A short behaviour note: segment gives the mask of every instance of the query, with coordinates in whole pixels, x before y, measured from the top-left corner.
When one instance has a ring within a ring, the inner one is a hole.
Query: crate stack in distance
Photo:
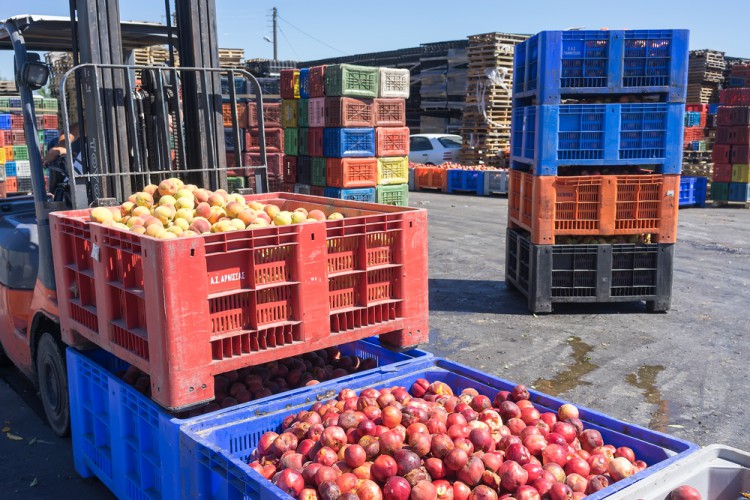
[[[506,280],[526,296],[531,312],[551,312],[553,303],[644,301],[650,311],[666,311],[671,303],[672,260],[676,235],[687,74],[688,36],[687,30],[631,30],[623,31],[549,31],[539,33],[516,47],[515,60],[506,268]]]
[[[0,196],[4,196],[8,193],[27,193],[31,191],[31,173],[28,148],[25,135],[21,100],[20,96],[1,96],[0,104]],[[34,105],[39,136],[40,152],[43,156],[46,152],[48,142],[58,138],[58,99],[34,96]]]
[[[720,92],[720,106],[717,113],[717,122],[716,143],[713,150],[714,167],[711,197],[715,204],[724,205],[730,203],[750,203],[750,65],[736,65],[732,67],[729,82],[730,86]]]
[[[375,202],[407,207],[408,183],[409,130],[405,125],[405,101],[409,94],[409,70],[337,64],[281,71],[282,119],[286,155],[283,166],[285,189],[293,182],[295,192],[359,201]]]

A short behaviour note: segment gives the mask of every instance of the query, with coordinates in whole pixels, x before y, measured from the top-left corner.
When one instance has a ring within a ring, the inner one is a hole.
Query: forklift
[[[165,0],[166,25],[120,21],[118,0],[70,0],[70,17],[20,15],[0,21],[0,49],[14,50],[16,84],[20,94],[31,173],[32,193],[0,198],[0,361],[10,361],[36,385],[50,428],[61,437],[70,433],[70,415],[64,349],[60,329],[49,219],[50,212],[121,204],[130,194],[170,176],[213,190],[227,188],[226,141],[239,147],[244,123],[239,122],[238,101],[255,101],[260,147],[260,166],[242,166],[240,153],[229,168],[252,169],[256,192],[268,191],[262,93],[258,81],[245,70],[219,68],[215,1],[211,0]],[[70,139],[71,124],[78,124],[78,151],[68,140],[67,153],[49,167],[49,193],[46,187],[32,92],[46,86],[51,71],[38,52],[72,51],[74,67],[64,74],[60,85],[62,134]],[[171,63],[167,66],[135,66],[133,49],[155,45],[168,45]],[[66,84],[72,78],[75,84],[74,101],[69,107]],[[238,95],[234,81],[245,78],[248,95]],[[227,107],[231,113],[231,127],[226,127],[226,115]],[[180,56],[180,67],[175,67],[175,52]],[[222,76],[229,82],[222,92]],[[95,347],[81,342],[76,348]],[[174,8],[176,26],[170,25]]]

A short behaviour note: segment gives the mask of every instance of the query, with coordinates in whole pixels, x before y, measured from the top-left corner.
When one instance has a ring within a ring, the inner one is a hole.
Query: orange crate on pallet
[[[281,193],[246,196],[246,200],[277,204],[284,211],[301,207],[345,214],[344,219],[166,240],[162,240],[89,222],[89,210],[55,212],[50,216],[62,336],[65,344],[77,346],[92,342],[150,375],[153,399],[167,409],[184,409],[214,398],[214,375],[376,335],[399,348],[413,346],[427,341],[427,222],[425,210]]]
[[[427,189],[436,189],[445,192],[447,188],[447,169],[432,167],[418,167],[414,169],[415,188],[416,190]]]
[[[406,127],[375,127],[376,145],[376,156],[380,157],[403,156],[408,156],[409,152],[410,138],[410,130]]]
[[[619,236],[651,234],[653,243],[674,243],[676,239],[679,186],[680,175],[647,174],[637,175],[540,176],[536,176],[516,170],[510,170],[509,191],[509,224],[511,228],[522,228],[530,232],[533,244],[555,244],[556,236]]]
[[[378,179],[378,166],[377,159],[373,157],[365,158],[328,158],[326,161],[326,182],[328,186],[342,188],[357,188],[376,187]]]

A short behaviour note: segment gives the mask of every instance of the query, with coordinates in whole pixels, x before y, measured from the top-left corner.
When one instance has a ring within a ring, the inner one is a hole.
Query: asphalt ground
[[[688,208],[680,210],[671,311],[664,314],[647,313],[642,303],[556,305],[553,314],[534,316],[527,311],[525,299],[504,284],[507,198],[410,192],[410,204],[429,211],[429,265],[431,342],[425,349],[514,382],[521,383],[622,420],[657,430],[703,445],[721,443],[750,451],[750,384],[748,380],[750,325],[750,210],[737,208]],[[3,431],[0,435],[0,490],[3,498],[112,498],[110,491],[95,479],[82,479],[74,472],[71,439],[58,439],[46,425],[34,388],[15,368],[0,367],[0,415]]]

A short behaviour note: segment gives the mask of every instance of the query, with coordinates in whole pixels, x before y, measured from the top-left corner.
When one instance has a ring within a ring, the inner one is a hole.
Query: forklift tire
[[[49,424],[53,431],[60,437],[66,437],[70,432],[70,414],[68,388],[67,374],[62,350],[59,344],[51,334],[43,333],[39,342],[36,353],[36,365],[38,384],[41,401]]]

